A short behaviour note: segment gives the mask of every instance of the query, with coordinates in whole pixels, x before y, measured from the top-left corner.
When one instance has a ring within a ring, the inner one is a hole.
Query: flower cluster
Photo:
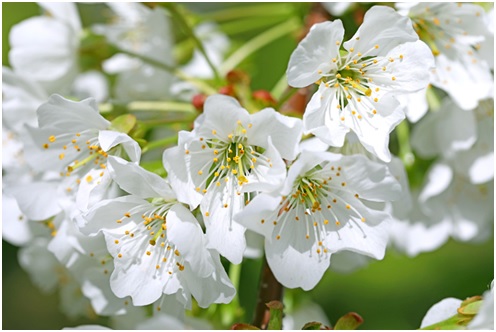
[[[489,238],[493,212],[494,130],[492,31],[482,8],[471,4],[426,4],[370,7],[356,32],[346,31],[340,18],[314,24],[288,57],[287,89],[274,97],[266,91],[252,92],[248,75],[224,66],[240,63],[244,49],[223,60],[230,47],[229,39],[210,21],[193,26],[176,4],[152,5],[110,3],[104,6],[109,19],[83,26],[76,4],[41,4],[44,13],[15,25],[10,33],[10,67],[3,67],[3,239],[21,248],[19,262],[43,291],[59,289],[64,313],[74,317],[95,313],[112,318],[114,328],[182,328],[201,324],[184,315],[186,310],[212,307],[205,316],[226,315],[216,304],[239,304],[237,266],[247,258],[264,258],[279,284],[288,288],[314,289],[330,266],[346,272],[367,263],[370,258],[383,259],[388,244],[411,256],[438,248],[451,237],[459,241],[482,241]],[[307,94],[300,118],[284,111],[298,97],[296,88]],[[177,42],[174,23],[187,35]],[[335,16],[349,9],[328,6]]]

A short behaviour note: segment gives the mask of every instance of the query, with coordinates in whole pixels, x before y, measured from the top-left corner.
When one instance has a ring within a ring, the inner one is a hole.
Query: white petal
[[[65,23],[69,26],[71,26],[75,33],[82,29],[81,28],[81,24],[78,13],[77,9],[76,4],[72,3],[64,3],[44,2],[40,2],[39,5],[44,9],[49,12],[50,16],[56,19]]]
[[[309,85],[319,80],[321,76],[319,72],[322,64],[331,64],[331,59],[338,56],[339,48],[343,38],[344,30],[341,20],[336,20],[333,22],[326,22],[314,24],[305,38],[299,44],[291,56],[289,62],[287,71],[288,85],[301,88]],[[329,71],[330,67],[326,69]]]
[[[69,127],[72,132],[76,132],[91,128],[104,130],[111,124],[98,113],[98,109],[95,100],[91,98],[86,99],[80,102],[75,102],[64,98],[59,95],[52,95],[47,102],[40,106],[37,111],[40,128],[45,127],[51,127],[67,133]]]
[[[420,202],[424,202],[430,198],[439,194],[447,189],[453,178],[453,174],[452,170],[448,165],[441,163],[435,163],[430,169],[428,173],[426,183],[419,197]]]
[[[200,205],[205,224],[207,229],[206,234],[208,241],[207,247],[216,250],[234,264],[238,264],[242,262],[243,253],[246,247],[246,242],[244,236],[245,228],[233,220],[233,215],[240,211],[244,203],[244,197],[241,195],[238,196],[232,185],[223,181],[222,185],[215,190],[212,190],[206,194]],[[208,211],[209,217],[205,216]]]
[[[418,40],[418,36],[413,29],[412,24],[409,18],[400,15],[392,8],[384,6],[374,6],[366,12],[363,22],[353,37],[348,41],[344,43],[344,47],[348,50],[352,47],[358,52],[364,53],[369,50],[373,50],[368,55],[372,56],[380,54],[385,54],[398,45],[407,42],[412,42]],[[379,45],[379,49],[375,49],[375,45]]]
[[[211,261],[210,254],[205,247],[206,243],[204,235],[198,222],[188,209],[179,204],[175,204],[169,211],[167,215],[168,227],[167,238],[178,247],[177,248],[185,260],[189,262],[194,272],[200,277],[206,277],[212,274],[214,270],[213,262]]]
[[[130,160],[134,162],[139,162],[141,155],[141,149],[139,146],[139,144],[126,134],[113,131],[101,130],[99,132],[98,139],[102,149],[107,152],[112,148],[120,144],[126,152]]]
[[[321,84],[318,91],[313,95],[310,101],[307,105],[303,118],[304,127],[306,133],[312,133],[324,142],[330,145],[339,147],[343,146],[346,133],[350,131],[350,129],[342,123],[338,117],[337,112],[332,110],[337,110],[337,99],[335,99],[335,91],[331,88],[326,88],[324,84]]]
[[[232,134],[238,125],[238,120],[243,126],[247,127],[250,121],[248,112],[243,108],[241,106],[237,100],[231,97],[223,95],[212,95],[206,99],[204,106],[204,121],[200,127],[196,128],[198,136],[208,138],[215,138],[219,137],[223,140],[227,140],[229,134]],[[212,130],[216,130],[217,134],[213,135]]]
[[[147,171],[135,163],[127,161],[119,157],[109,156],[107,160],[108,162],[108,168],[113,178],[121,188],[129,193],[137,196],[141,198],[157,198],[161,197],[168,200],[176,198],[171,188],[164,179],[154,173]]]
[[[401,193],[402,189],[399,183],[390,172],[386,165],[376,162],[371,161],[363,155],[352,155],[343,157],[340,163],[343,167],[342,175],[346,181],[347,185],[359,194],[360,197],[372,201],[392,201],[397,199]]]
[[[281,196],[272,196],[268,194],[259,194],[240,212],[235,215],[234,220],[248,229],[261,235],[267,238],[271,238],[273,231],[272,220],[268,219],[277,209],[281,200]]]
[[[282,248],[278,245],[278,241],[268,242],[266,239],[266,254],[268,263],[276,278],[282,285],[288,288],[295,288],[299,287],[305,290],[312,290],[320,280],[330,264],[330,253],[321,258],[316,252],[317,246],[315,242],[311,249],[305,252],[300,252],[290,246]]]
[[[185,157],[185,149],[179,146],[165,150],[163,154],[163,164],[168,173],[168,179],[177,196],[178,201],[189,204],[191,209],[196,208],[200,203],[203,197],[203,195],[194,190],[195,186],[190,176],[188,170],[191,168],[186,164]]]
[[[210,250],[215,267],[215,272],[206,278],[198,278],[191,274],[184,275],[189,289],[197,301],[199,306],[203,308],[206,308],[214,303],[228,303],[232,300],[236,293],[235,289],[226,273],[218,255],[215,251]]]
[[[121,224],[116,222],[116,221],[121,219],[126,212],[131,210],[134,207],[148,203],[148,202],[135,196],[124,196],[114,199],[103,201],[94,205],[91,210],[84,214],[83,219],[87,223],[79,225],[82,233],[89,235],[94,235],[103,230],[109,230],[121,228]]]
[[[446,298],[435,304],[430,308],[422,320],[420,328],[423,328],[429,326],[447,319],[457,314],[457,310],[460,306],[463,301],[458,299],[452,298]]]
[[[258,112],[251,116],[252,127],[247,129],[248,144],[267,148],[267,142],[266,138],[270,136],[273,144],[283,158],[289,160],[293,160],[296,156],[298,150],[297,146],[301,138],[302,132],[302,122],[298,119],[285,116],[277,112],[270,108],[266,108]]]
[[[20,209],[26,216],[29,219],[37,221],[44,220],[61,212],[61,208],[58,203],[58,182],[34,182],[22,185],[10,189],[10,194],[15,197]]]
[[[15,71],[29,76],[38,81],[48,81],[60,79],[63,76],[71,73],[72,67],[76,67],[76,54],[77,40],[71,28],[62,22],[46,17],[35,17],[23,21],[12,28],[9,37],[11,48],[9,55],[10,62]]]

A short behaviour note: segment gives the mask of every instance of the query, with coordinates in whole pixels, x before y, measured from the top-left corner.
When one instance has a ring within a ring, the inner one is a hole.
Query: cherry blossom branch
[[[117,52],[129,55],[130,56],[135,57],[155,67],[166,71],[177,77],[182,80],[190,83],[200,90],[202,92],[209,95],[218,93],[215,89],[206,83],[202,81],[190,77],[180,70],[164,63],[147,57],[137,53],[130,51],[118,48],[116,48]]]
[[[283,286],[277,281],[270,268],[265,257],[264,256],[264,261],[261,276],[259,292],[257,301],[257,305],[255,311],[255,315],[253,321],[253,325],[261,328],[262,329],[266,329],[268,325],[270,316],[270,310],[265,304],[273,301],[277,301],[282,302],[283,290]]]
[[[266,31],[249,41],[232,54],[229,58],[225,60],[220,69],[221,74],[225,74],[234,68],[240,63],[248,56],[264,46],[283,36],[296,30],[300,28],[300,24],[297,19],[294,18],[289,20],[285,21],[281,24],[271,29]]]
[[[193,29],[178,8],[176,4],[172,3],[163,4],[171,13],[174,17],[178,19],[180,23],[183,27],[187,35],[194,41],[200,52],[201,52],[211,69],[214,74],[216,81],[220,81],[220,76],[218,71],[216,67],[211,60],[206,51],[202,43],[196,35],[193,30]]]

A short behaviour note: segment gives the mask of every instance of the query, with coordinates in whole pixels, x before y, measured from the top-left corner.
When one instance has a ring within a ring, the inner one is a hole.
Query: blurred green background
[[[482,244],[464,244],[451,241],[439,250],[412,259],[390,251],[383,261],[374,261],[368,266],[351,274],[345,275],[329,271],[315,289],[305,294],[323,307],[332,323],[351,310],[358,313],[365,319],[362,329],[416,329],[430,306],[446,297],[465,298],[469,296],[482,294],[489,286],[494,277],[494,240]],[[21,270],[17,262],[17,248],[3,241],[2,246],[2,297],[2,329],[55,329],[87,323],[104,323],[105,319],[91,321],[87,319],[69,320],[58,312],[58,294],[43,294],[32,285],[26,273]],[[294,36],[288,35],[268,45],[242,63],[241,67],[251,73],[253,90],[264,88],[269,90],[284,74],[289,56],[297,44]],[[8,34],[12,25],[39,13],[38,5],[31,3],[2,3],[2,59],[3,65],[8,65]],[[246,309],[247,323],[251,320],[261,265],[260,261],[246,260],[242,270],[240,296],[241,303]],[[240,45],[264,30],[264,24],[276,24],[285,20],[284,16],[275,16],[260,23],[260,30],[233,32],[233,25],[222,24],[221,28],[227,30],[235,45]],[[309,4],[295,4],[293,10],[303,12],[309,8]],[[192,9],[207,11],[212,8],[204,3]],[[235,4],[217,4],[216,6],[231,7]],[[292,290],[299,295],[304,294],[302,290]],[[90,10],[88,5],[84,5],[84,10]]]

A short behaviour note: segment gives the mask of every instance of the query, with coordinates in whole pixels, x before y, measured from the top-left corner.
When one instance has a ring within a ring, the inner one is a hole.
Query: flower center
[[[119,224],[128,221],[127,226],[124,230],[123,236],[113,241],[118,247],[117,259],[121,259],[127,255],[134,255],[133,259],[140,259],[145,253],[149,260],[148,264],[155,264],[155,276],[166,274],[172,275],[175,272],[185,270],[184,261],[181,256],[179,251],[174,244],[170,243],[167,237],[167,224],[166,217],[169,210],[174,203],[165,202],[162,198],[152,202],[153,206],[147,205],[137,206],[130,211],[125,213],[121,219],[115,221]]]

